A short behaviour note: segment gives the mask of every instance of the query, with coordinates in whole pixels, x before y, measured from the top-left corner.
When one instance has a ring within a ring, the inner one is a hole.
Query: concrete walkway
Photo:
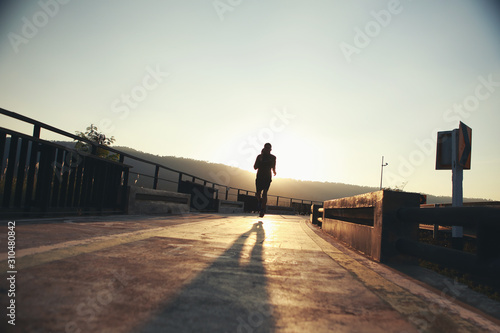
[[[15,326],[7,324],[9,319],[3,313],[0,331],[25,332],[385,332],[500,332],[498,322],[462,305],[454,299],[454,286],[437,293],[383,265],[372,262],[338,244],[329,242],[317,234],[305,217],[270,215],[261,218],[250,216],[193,214],[184,216],[148,217],[129,216],[23,221],[16,222]],[[1,308],[7,312],[9,283],[4,277],[1,283],[2,293]],[[2,242],[1,256],[3,272],[8,271],[5,237]],[[7,235],[6,223],[2,223],[2,234]]]

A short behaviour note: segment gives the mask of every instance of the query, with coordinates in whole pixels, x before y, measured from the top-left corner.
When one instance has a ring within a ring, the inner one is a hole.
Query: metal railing
[[[444,226],[460,226],[475,229],[477,249],[476,254],[466,252],[459,250],[423,243],[407,238],[401,238],[396,241],[396,248],[402,253],[453,268],[469,271],[491,270],[493,267],[490,265],[492,261],[498,261],[500,258],[500,242],[497,240],[500,235],[500,208],[488,207],[449,207],[427,208],[411,208],[403,207],[398,210],[397,215],[399,220],[404,223],[422,224]],[[495,270],[500,270],[498,266]]]
[[[255,191],[248,190],[229,186],[212,181],[181,171],[171,168],[162,164],[153,162],[116,149],[112,147],[100,145],[92,141],[14,112],[0,108],[0,114],[22,121],[33,125],[33,138],[39,140],[42,129],[61,135],[68,138],[88,144],[91,148],[91,155],[97,154],[98,149],[107,151],[119,155],[119,163],[127,165],[134,161],[134,164],[141,163],[148,167],[151,171],[146,173],[143,172],[127,171],[127,179],[124,181],[125,185],[139,185],[156,189],[161,189],[173,191],[179,191],[180,185],[184,182],[188,182],[201,185],[206,189],[212,189],[204,192],[210,192],[214,196],[208,199],[215,200],[228,200],[249,199],[255,196]],[[295,211],[308,214],[310,205],[319,201],[308,200],[283,196],[268,195],[268,205],[273,205],[285,207],[294,207]],[[5,173],[0,173],[0,177],[6,178]]]
[[[0,215],[5,217],[42,215],[43,216],[73,213],[111,213],[124,212],[126,208],[126,200],[128,172],[128,166],[114,161],[103,159],[91,154],[81,153],[63,146],[0,127]]]
[[[403,255],[425,260],[462,271],[473,272],[500,272],[500,208],[496,207],[480,206],[423,208],[419,206],[418,193],[394,192],[385,190],[352,197],[326,201],[321,205],[312,205],[311,223],[321,226],[324,231],[377,260],[390,261]],[[435,225],[447,227],[456,226],[461,226],[468,229],[474,236],[475,247],[467,252],[458,249],[430,244],[419,241],[419,234],[422,230],[423,225]],[[366,223],[368,219],[373,219],[372,223]],[[373,213],[367,210],[373,206]],[[372,248],[366,245],[371,242]]]

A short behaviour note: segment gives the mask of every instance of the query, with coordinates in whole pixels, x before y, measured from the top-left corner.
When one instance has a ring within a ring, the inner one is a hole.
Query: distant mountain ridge
[[[165,166],[172,169],[223,185],[250,191],[255,191],[255,173],[245,170],[221,164],[187,158],[171,156],[161,156],[143,152],[132,148],[121,146],[113,146],[113,148],[123,152],[145,160]],[[376,187],[363,186],[340,183],[312,181],[305,181],[279,177],[273,179],[269,194],[275,196],[290,197],[300,199],[316,201],[322,201],[352,196],[380,190]],[[154,174],[154,167],[130,159],[126,159],[126,164],[132,165],[131,172],[150,175]],[[447,196],[436,196],[427,194],[427,203],[431,204],[438,203],[451,203],[451,197]],[[464,198],[464,202],[483,201],[489,201],[484,199]],[[74,142],[56,142],[68,147],[74,147]]]
[[[168,156],[160,156],[142,152],[128,147],[116,146],[114,148],[137,157],[157,163],[219,184],[251,191],[255,190],[255,173],[221,164],[187,158]],[[307,200],[322,201],[357,195],[380,190],[377,187],[373,187],[331,182],[307,181],[279,177],[274,178],[269,193],[270,195],[279,196],[290,197]],[[427,203],[451,203],[451,197],[441,196],[427,195]],[[140,172],[140,168],[137,164],[128,162],[135,168],[131,169],[135,172]],[[463,199],[466,201],[479,201],[476,199]]]
[[[255,173],[245,170],[218,163],[214,163],[186,158],[170,156],[160,156],[142,152],[126,147],[117,147],[114,148],[137,157],[157,163],[182,172],[194,175],[212,182],[227,186],[251,191],[255,191]],[[269,193],[271,195],[296,198],[307,200],[320,201],[376,191],[377,188],[337,183],[306,181],[278,177],[274,178]],[[127,163],[135,167],[130,171],[142,173],[143,167],[127,159]]]

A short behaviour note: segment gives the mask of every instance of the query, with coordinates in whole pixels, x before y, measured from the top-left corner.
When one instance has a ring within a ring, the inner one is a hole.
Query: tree
[[[98,132],[98,128],[92,124],[86,128],[86,132],[76,131],[76,135],[80,137],[91,141],[99,145],[97,148],[96,154],[97,156],[115,161],[119,161],[119,154],[111,154],[109,150],[108,150],[99,146],[109,146],[116,141],[113,136],[109,137],[102,133]],[[89,142],[79,141],[75,143],[75,149],[82,152],[91,153],[92,151],[92,146]]]

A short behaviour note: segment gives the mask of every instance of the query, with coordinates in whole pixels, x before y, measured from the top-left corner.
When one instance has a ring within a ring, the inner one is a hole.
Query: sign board
[[[462,169],[471,169],[471,148],[472,132],[471,128],[464,124],[465,123],[460,122],[459,128],[458,149],[458,164],[464,168]]]
[[[459,128],[451,131],[438,132],[436,158],[436,170],[452,170],[452,207],[459,207],[463,205],[463,169],[470,169],[471,155],[471,149],[472,129],[460,121]],[[456,249],[463,249],[463,226],[452,226],[452,247]]]
[[[452,170],[452,131],[444,131],[442,132],[438,132],[437,142],[436,161],[436,170]]]
[[[427,204],[427,195],[424,194],[420,194],[420,202],[421,206],[423,204]]]

